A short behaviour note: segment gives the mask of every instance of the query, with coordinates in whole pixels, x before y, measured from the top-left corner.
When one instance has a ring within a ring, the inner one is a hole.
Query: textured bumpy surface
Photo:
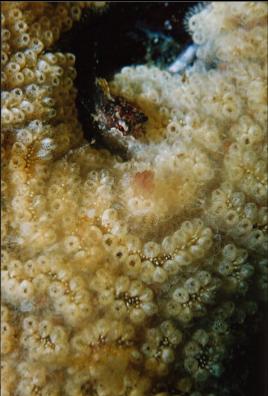
[[[96,7],[96,4],[4,2],[2,6],[2,119],[2,305],[1,310],[2,338],[2,396],[157,396],[202,396],[235,395],[232,385],[224,375],[232,363],[232,348],[241,338],[256,311],[258,303],[267,294],[267,175],[266,171],[267,151],[267,4],[263,2],[218,2],[194,11],[188,16],[187,25],[197,46],[197,61],[182,75],[172,75],[155,67],[125,67],[110,84],[110,91],[137,105],[148,118],[143,135],[127,139],[129,158],[126,162],[106,150],[96,150],[85,141],[76,115],[74,79],[76,75],[74,55],[64,53],[52,53],[50,49],[63,31],[71,28],[73,22],[79,19],[84,6]]]

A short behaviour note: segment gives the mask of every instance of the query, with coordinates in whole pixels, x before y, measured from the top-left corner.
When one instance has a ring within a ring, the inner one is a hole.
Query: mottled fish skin
[[[113,96],[111,95],[107,81],[103,79],[97,79],[98,93],[98,99],[95,108],[95,112],[92,116],[95,123],[99,130],[104,133],[108,133],[113,129],[115,129],[124,136],[132,136],[137,138],[144,133],[144,124],[148,118],[142,111],[122,97],[120,96]]]

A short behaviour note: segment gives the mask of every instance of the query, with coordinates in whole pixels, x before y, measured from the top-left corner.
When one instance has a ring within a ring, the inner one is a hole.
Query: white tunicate
[[[145,256],[151,258],[156,257],[160,252],[160,248],[158,244],[154,242],[147,242],[144,246],[144,250],[143,248],[144,254]]]
[[[180,303],[186,303],[189,299],[189,295],[186,289],[184,288],[178,288],[173,292],[173,296],[172,294],[174,300]]]

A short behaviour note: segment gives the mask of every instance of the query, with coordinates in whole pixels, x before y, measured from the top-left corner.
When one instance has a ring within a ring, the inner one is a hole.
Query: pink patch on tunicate
[[[134,185],[136,193],[144,195],[146,195],[153,192],[154,186],[154,172],[150,170],[146,170],[142,172],[137,172],[134,177]]]

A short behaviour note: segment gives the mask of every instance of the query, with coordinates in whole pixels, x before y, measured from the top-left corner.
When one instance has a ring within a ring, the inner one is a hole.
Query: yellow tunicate
[[[1,342],[3,395],[78,396],[171,396],[174,392],[202,396],[221,394],[221,366],[228,365],[236,335],[254,327],[257,293],[264,299],[267,289],[267,174],[267,27],[265,23],[268,5],[261,2],[214,2],[193,8],[186,19],[187,29],[198,47],[193,64],[178,74],[149,65],[129,65],[118,71],[104,88],[110,99],[120,96],[141,110],[148,118],[141,137],[128,136],[126,161],[106,149],[96,148],[87,142],[77,116],[75,79],[77,75],[75,54],[56,51],[63,32],[77,27],[86,7],[93,8],[96,21],[100,16],[96,9],[104,7],[104,2],[2,2],[2,28],[1,135],[3,164],[2,177],[2,269]],[[87,93],[94,99],[94,92]]]

